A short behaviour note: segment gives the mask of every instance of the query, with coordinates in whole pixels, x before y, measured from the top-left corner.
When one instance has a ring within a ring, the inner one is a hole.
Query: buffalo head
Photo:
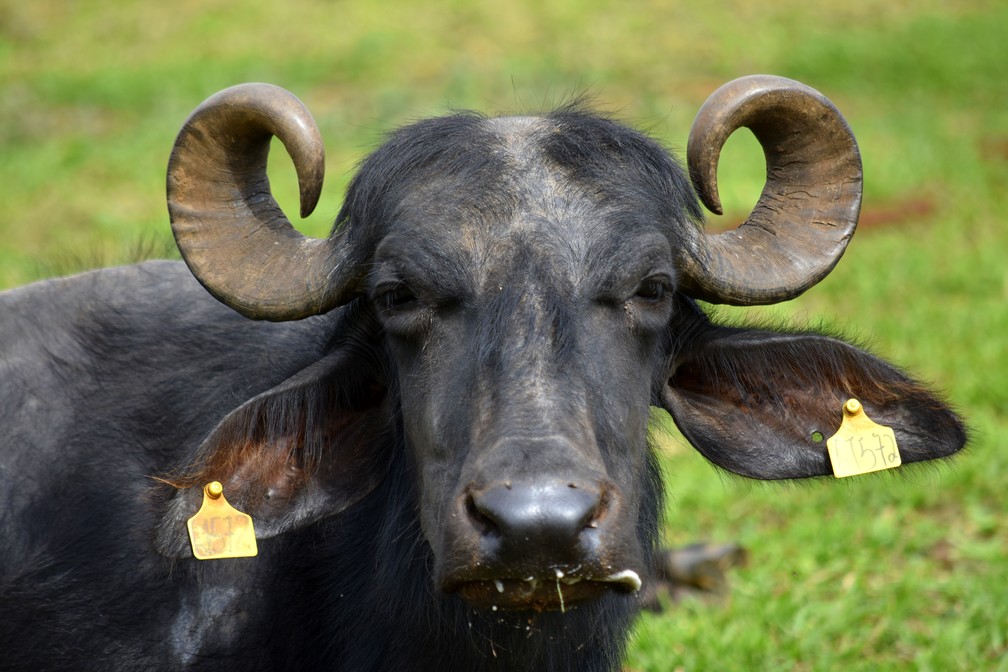
[[[329,238],[312,240],[295,231],[270,194],[265,168],[271,136],[280,137],[293,159],[300,180],[302,215],[312,211],[322,188],[323,153],[316,125],[298,100],[272,85],[244,85],[218,93],[195,110],[178,137],[169,165],[168,202],[177,243],[192,272],[216,298],[252,319],[303,320],[345,305],[331,333],[331,354],[234,411],[208,439],[183,487],[220,479],[251,512],[265,537],[343,511],[374,490],[394,461],[410,463],[420,528],[431,551],[435,584],[479,607],[560,609],[579,600],[636,591],[647,577],[660,506],[660,478],[646,439],[650,405],[666,407],[697,449],[723,468],[761,479],[829,474],[825,448],[811,437],[837,427],[844,399],[857,395],[874,416],[897,427],[905,462],[951,452],[962,445],[962,427],[931,395],[891,367],[831,337],[719,328],[700,311],[694,299],[745,305],[784,301],[808,289],[834,268],[855,228],[861,198],[861,163],[855,140],[841,115],[820,93],[791,80],[761,76],[739,79],[718,90],[700,110],[688,144],[689,175],[655,142],[612,121],[572,108],[539,117],[487,118],[469,113],[420,122],[396,132],[360,166]],[[750,127],[767,155],[767,184],[751,216],[736,231],[706,235],[693,188],[708,209],[719,211],[716,171],[720,148],[734,129]],[[182,491],[174,509],[178,521],[195,508],[195,494]]]

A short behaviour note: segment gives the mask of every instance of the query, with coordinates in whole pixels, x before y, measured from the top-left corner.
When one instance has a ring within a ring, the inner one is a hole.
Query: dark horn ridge
[[[687,159],[694,187],[705,206],[714,213],[722,213],[717,188],[717,166],[721,149],[731,133],[744,126],[753,132],[763,149],[767,164],[767,183],[752,213],[737,230],[699,236],[693,248],[685,251],[680,260],[684,280],[683,289],[690,295],[710,302],[740,305],[770,304],[794,298],[824,278],[838,262],[854,232],[860,208],[862,188],[861,158],[853,134],[841,114],[822,94],[798,82],[780,77],[758,75],[736,79],[715,91],[699,110],[688,140]]]

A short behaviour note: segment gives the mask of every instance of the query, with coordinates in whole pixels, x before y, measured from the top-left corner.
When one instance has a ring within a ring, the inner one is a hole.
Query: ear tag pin
[[[839,478],[873,472],[900,466],[901,460],[893,430],[872,421],[864,412],[862,404],[857,399],[850,399],[843,405],[843,418],[839,431],[827,440],[827,446],[835,477]]]
[[[204,560],[257,556],[257,546],[251,517],[233,508],[223,496],[223,488],[220,482],[214,480],[203,488],[203,502],[200,510],[186,522],[194,555],[197,559]]]

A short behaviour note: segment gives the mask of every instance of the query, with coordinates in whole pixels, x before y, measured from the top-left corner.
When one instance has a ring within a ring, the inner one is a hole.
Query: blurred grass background
[[[856,0],[822,5],[801,0],[710,2],[576,0],[449,1],[444,3],[178,0],[168,3],[128,1],[0,0],[0,288],[60,272],[126,260],[138,249],[170,239],[164,201],[164,169],[174,135],[191,109],[212,92],[240,81],[270,81],[295,91],[316,115],[327,144],[328,186],[316,214],[298,227],[316,236],[326,233],[353,167],[387,130],[407,121],[455,108],[532,113],[587,91],[599,108],[651,133],[681,155],[693,114],[712,89],[736,76],[762,71],[797,78],[826,93],[846,115],[862,146],[866,189],[861,228],[837,269],[823,284],[782,307],[722,311],[731,317],[825,323],[871,343],[875,350],[940,387],[972,423],[972,448],[951,464],[834,483],[754,484],[717,473],[658,422],[669,486],[668,542],[737,539],[751,551],[751,565],[734,573],[730,595],[715,602],[684,601],[663,614],[642,618],[627,670],[1008,670],[1008,450],[1003,437],[1008,433],[1008,223],[1008,5],[999,0]],[[718,228],[741,221],[762,187],[762,159],[752,138],[743,132],[730,139],[720,168],[726,216],[710,223]],[[280,203],[295,213],[296,185],[281,151],[269,169]]]

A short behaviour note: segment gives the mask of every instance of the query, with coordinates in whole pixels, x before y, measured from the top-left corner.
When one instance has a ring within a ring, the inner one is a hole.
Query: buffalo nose
[[[575,559],[587,549],[581,547],[598,527],[605,510],[602,493],[596,488],[567,483],[507,483],[470,494],[469,511],[484,539],[496,547],[492,551],[502,559],[512,556],[528,560],[535,555],[544,562],[566,562]]]

